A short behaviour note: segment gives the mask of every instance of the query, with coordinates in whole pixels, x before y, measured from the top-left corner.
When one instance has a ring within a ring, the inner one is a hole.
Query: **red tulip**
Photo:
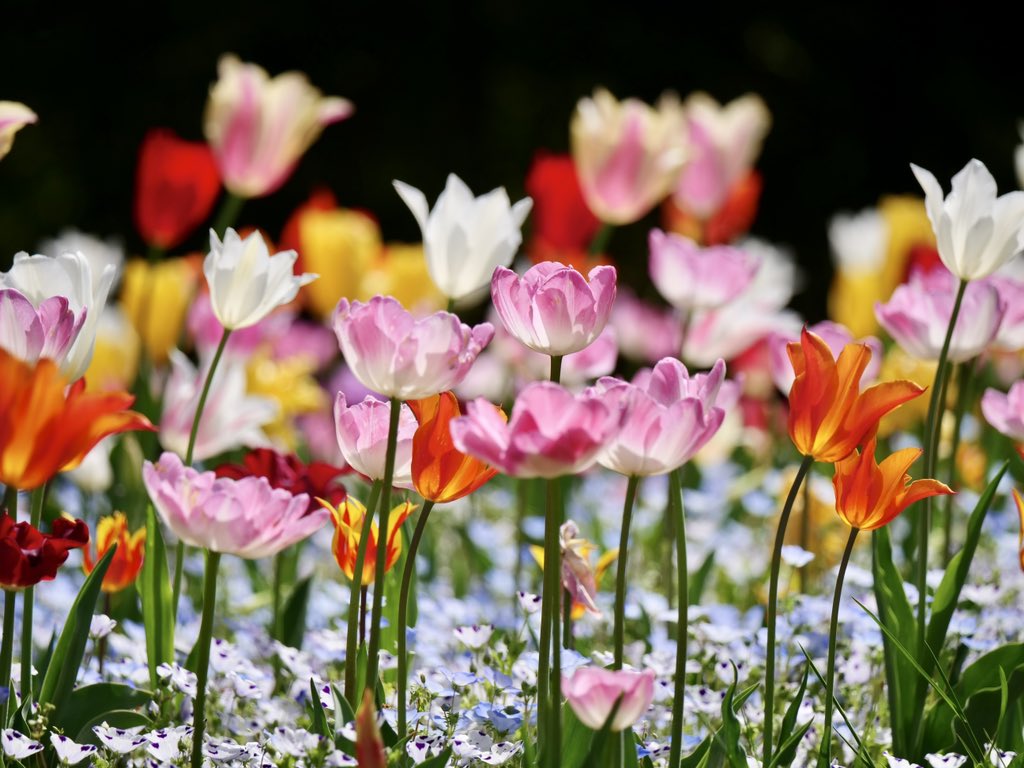
[[[54,579],[58,568],[65,562],[71,549],[84,547],[89,541],[89,531],[84,521],[61,517],[53,522],[50,534],[44,534],[26,522],[16,523],[5,511],[0,514],[0,588],[7,590],[20,589],[36,585],[41,581]]]
[[[305,493],[310,499],[307,514],[320,508],[316,498],[325,499],[336,507],[346,500],[346,489],[336,480],[342,475],[352,470],[339,468],[323,462],[312,462],[306,466],[297,456],[291,454],[285,455],[268,448],[255,448],[245,456],[242,464],[222,465],[215,470],[217,476],[238,479],[245,477],[263,477],[267,479],[271,487],[285,490],[295,496]]]
[[[534,159],[525,181],[526,192],[533,198],[533,235],[529,251],[535,262],[554,260],[565,262],[564,255],[585,253],[601,226],[601,222],[589,209],[584,199],[572,156],[539,152]]]

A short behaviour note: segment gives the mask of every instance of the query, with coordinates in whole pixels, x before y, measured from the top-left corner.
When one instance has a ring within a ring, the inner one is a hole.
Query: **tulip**
[[[387,754],[377,721],[373,695],[368,687],[363,693],[362,699],[356,715],[356,742],[355,746],[356,764],[362,768],[385,768],[388,764]]]
[[[510,476],[555,478],[580,473],[595,463],[599,453],[618,431],[621,415],[617,410],[604,403],[600,395],[589,393],[574,396],[559,385],[548,382],[538,382],[529,385],[519,394],[507,423],[489,402],[480,398],[467,404],[467,414],[452,421],[450,429],[454,445],[461,452],[478,458]]]
[[[563,690],[570,706],[578,719],[590,729],[599,730],[608,722],[614,709],[616,714],[609,724],[611,732],[619,732],[634,725],[647,710],[653,701],[655,677],[654,671],[610,670],[593,667],[581,667],[570,677],[563,678]]]
[[[154,365],[163,365],[168,361],[170,353],[178,344],[188,309],[194,295],[199,273],[199,265],[195,258],[174,258],[152,263],[140,259],[130,260],[126,266],[120,301],[122,309],[130,320],[143,344],[149,359]]]
[[[760,151],[762,142],[770,127],[771,116],[763,100],[755,94],[746,94],[722,106],[706,93],[698,92],[689,96],[683,105],[688,142],[691,156],[683,168],[673,190],[673,203],[702,220],[708,220],[725,205],[730,193],[749,173]]]
[[[0,349],[0,442],[0,482],[24,490],[31,490],[46,482],[59,472],[75,468],[99,441],[108,435],[133,430],[155,430],[143,415],[127,410],[135,398],[123,392],[97,394],[84,392],[85,382],[81,379],[69,387],[51,360],[41,360],[35,366],[24,363]]]
[[[294,454],[282,454],[270,448],[256,448],[246,454],[241,464],[222,465],[215,470],[216,475],[237,480],[246,477],[265,477],[272,488],[284,490],[295,496],[304,494],[309,498],[306,513],[310,514],[319,508],[316,498],[324,498],[334,505],[342,503],[346,497],[346,489],[338,480],[348,470],[317,461],[306,464]]]
[[[925,273],[919,271],[912,274],[908,282],[898,287],[887,303],[876,303],[875,308],[876,317],[881,325],[903,349],[916,358],[924,360],[939,360],[959,289],[959,280],[942,268]],[[1006,309],[997,289],[986,281],[967,284],[963,294],[962,304],[948,348],[947,359],[956,362],[964,362],[983,352],[996,337]]]
[[[799,343],[789,343],[787,350],[796,376],[789,394],[789,434],[800,453],[817,461],[835,462],[845,458],[874,433],[880,418],[903,403],[922,394],[924,389],[910,380],[879,383],[860,392],[860,382],[871,358],[871,348],[865,344],[847,343],[836,360],[826,341],[804,328]]]
[[[26,106],[18,102],[8,101],[0,101],[0,159],[7,155],[13,145],[14,136],[20,129],[26,125],[35,123],[38,119],[36,114]]]
[[[141,346],[139,337],[134,328],[120,308],[116,306],[106,306],[97,326],[96,342],[92,359],[84,376],[88,391],[118,391],[131,389],[134,385],[139,368]]]
[[[572,152],[584,197],[592,212],[605,223],[618,225],[631,223],[641,218],[669,193],[687,157],[683,109],[674,95],[663,95],[655,109],[633,98],[620,102],[605,89],[597,89],[593,97],[579,100],[570,127]]]
[[[601,222],[589,209],[584,198],[572,156],[540,152],[535,155],[525,181],[525,189],[534,202],[531,241],[527,251],[534,263],[553,260],[580,266],[585,263],[588,249],[601,228]]]
[[[911,163],[911,169],[925,193],[927,213],[938,242],[939,256],[949,271],[964,281],[976,280],[988,276],[1024,249],[1024,191],[1014,191],[998,197],[995,180],[983,163],[973,158],[952,180],[951,193],[944,198],[941,187],[932,173]]]
[[[83,556],[83,569],[86,574],[90,573],[111,547],[116,544],[117,548],[104,576],[101,590],[108,593],[120,592],[133,584],[142,567],[145,547],[146,529],[141,527],[133,533],[129,533],[126,515],[121,512],[116,512],[112,515],[101,517],[98,523],[96,533],[96,556],[94,560],[86,547]]]
[[[318,137],[324,127],[349,117],[354,107],[347,100],[335,97],[324,97],[300,72],[287,72],[272,78],[259,66],[242,62],[233,55],[223,55],[218,64],[218,80],[211,88],[203,120],[205,135],[212,149],[227,189],[237,197],[252,198],[268,195],[280,187],[292,172],[301,156]]]
[[[998,431],[1016,441],[1024,442],[1024,379],[1013,384],[1007,393],[1003,393],[991,388],[987,389],[981,400],[981,409],[986,420]]]
[[[1016,172],[1019,186],[1024,188],[1024,121],[1018,126],[1021,137],[1022,143],[1016,147],[1014,155]]]
[[[77,318],[84,317],[84,321],[61,366],[62,371],[71,381],[81,377],[88,366],[93,352],[97,325],[116,272],[115,267],[108,265],[100,275],[95,275],[88,259],[80,251],[63,253],[55,258],[39,255],[30,256],[23,252],[16,254],[11,269],[6,273],[0,273],[0,288],[16,289],[41,312],[52,312],[52,308],[44,310],[44,302],[55,296],[65,297],[69,311]]]
[[[394,181],[395,189],[412,212],[422,232],[427,265],[432,280],[451,301],[465,299],[487,285],[496,267],[510,265],[522,240],[520,229],[532,206],[532,199],[525,198],[512,205],[503,186],[476,198],[462,180],[454,174],[449,174],[445,188],[430,211],[425,197],[421,191],[400,181]]]
[[[224,477],[218,479],[214,472],[200,472],[184,465],[176,454],[165,451],[156,464],[146,461],[143,468],[143,481],[156,510],[175,535],[188,544],[205,548],[217,553],[232,554],[248,559],[257,559],[272,555],[319,530],[328,520],[329,514],[323,509],[307,514],[310,499],[304,493],[294,496],[286,490],[272,488],[265,477],[246,477],[236,480]]]
[[[993,348],[1008,352],[1017,352],[1024,349],[1024,280],[1014,276],[1005,276],[1001,274],[995,274],[986,281],[995,288],[1006,310],[992,344]]]
[[[1019,560],[1022,571],[1024,571],[1024,498],[1017,489],[1013,489],[1013,496],[1017,509],[1020,523],[1019,546]]]
[[[829,321],[823,321],[814,325],[808,326],[808,330],[823,339],[829,347],[834,356],[838,355],[847,344],[857,342],[867,345],[872,353],[871,358],[863,373],[860,384],[869,384],[877,380],[882,363],[883,346],[877,338],[871,337],[855,340],[852,333],[842,325]],[[788,344],[797,340],[797,336],[776,333],[769,336],[768,343],[772,378],[777,388],[787,397],[795,377],[787,352]]]
[[[298,255],[292,250],[271,255],[260,233],[255,231],[243,239],[232,229],[228,228],[222,243],[213,230],[210,234],[210,251],[204,261],[203,270],[206,277],[215,314],[225,329],[230,331],[254,325],[275,309],[293,300],[301,287],[316,279],[314,274],[293,275],[293,266]]]
[[[152,248],[167,250],[177,247],[209,216],[220,192],[220,179],[213,153],[207,144],[182,140],[168,129],[155,129],[147,132],[140,147],[136,176],[134,205],[133,209],[135,225],[143,240]]]
[[[362,402],[349,406],[344,394],[339,392],[336,399],[334,411],[337,441],[344,459],[355,471],[372,480],[382,480],[385,475],[387,443],[391,404],[367,395]],[[402,403],[400,410],[394,469],[392,484],[396,487],[413,488],[412,469],[413,438],[417,428],[416,418],[408,405]]]
[[[594,341],[607,324],[616,295],[616,269],[610,266],[595,267],[586,278],[575,270],[556,262],[545,262],[529,268],[522,277],[503,267],[496,268],[491,283],[491,293],[495,309],[507,331],[530,349],[555,357],[578,352]]]
[[[705,309],[715,309],[733,300],[745,291],[752,281],[760,266],[760,262],[755,255],[735,247],[724,245],[703,248],[688,238],[654,229],[649,234],[649,274],[657,290],[673,307],[685,313]]]
[[[628,288],[619,289],[609,322],[615,330],[620,353],[633,362],[644,364],[653,364],[662,358],[678,355],[682,345],[680,318],[672,310],[659,307],[641,300]]]
[[[249,358],[247,369],[247,388],[249,393],[257,397],[265,397],[277,406],[277,416],[262,427],[272,442],[294,451],[298,441],[298,435],[294,420],[301,415],[322,411],[329,403],[325,392],[315,377],[315,361],[305,356],[294,356],[276,360],[266,349]]]
[[[43,300],[37,309],[27,297],[15,288],[0,289],[0,346],[16,357],[29,363],[34,363],[41,358],[51,359],[61,365],[75,341],[86,319],[86,310],[82,309],[76,314],[64,296],[54,296]]]
[[[53,580],[59,567],[66,561],[70,550],[85,547],[89,541],[89,531],[84,521],[59,516],[52,524],[50,534],[44,534],[26,522],[17,523],[5,510],[0,516],[0,588],[7,590],[17,590],[33,586],[41,581]]]
[[[494,331],[489,322],[471,327],[460,322],[457,316],[446,312],[438,312],[417,320],[392,297],[376,296],[366,303],[342,299],[336,308],[333,324],[343,356],[357,379],[372,391],[400,400],[421,399],[451,389],[462,380],[480,352],[490,342]]]
[[[320,502],[325,510],[329,511],[335,530],[332,546],[336,561],[348,579],[352,580],[355,573],[358,549],[364,520],[367,513],[365,506],[349,495],[337,508],[321,498]],[[402,553],[402,541],[401,524],[415,511],[416,506],[407,501],[390,510],[386,543],[385,572],[390,571]],[[369,539],[360,582],[363,587],[375,581],[375,563],[377,556],[379,531],[376,522],[372,522]]]

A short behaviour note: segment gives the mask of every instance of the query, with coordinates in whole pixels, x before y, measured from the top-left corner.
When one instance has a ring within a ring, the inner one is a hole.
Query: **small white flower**
[[[93,731],[108,749],[119,754],[126,754],[133,751],[143,745],[148,743],[148,737],[141,735],[142,726],[126,729],[114,728],[105,723],[93,727]]]
[[[888,764],[889,768],[923,768],[917,764],[905,759],[896,757],[884,751],[883,754]]]
[[[189,726],[179,726],[175,728],[160,729],[147,734],[147,753],[162,764],[172,763],[181,757],[183,752],[181,742],[183,737],[190,735],[193,729]]]
[[[21,760],[39,752],[43,749],[43,745],[39,742],[34,740],[14,729],[4,729],[0,735],[0,742],[2,742],[3,751],[9,757],[16,760]]]
[[[175,663],[168,664],[164,663],[158,666],[157,671],[158,676],[162,678],[169,678],[172,685],[178,690],[193,698],[197,695],[197,675]]]
[[[298,254],[292,250],[271,255],[267,246],[259,232],[254,232],[242,240],[235,230],[227,228],[223,243],[211,229],[210,236],[210,251],[205,260],[203,269],[209,286],[212,306],[219,321],[226,329],[233,330],[255,325],[272,311],[294,299],[300,287],[314,281],[318,275],[306,273],[296,277],[292,272]]]
[[[358,766],[358,762],[354,757],[350,756],[339,750],[335,750],[325,755],[324,764],[328,768],[346,768]]]
[[[203,754],[211,760],[218,763],[232,761],[239,758],[247,753],[246,747],[235,742],[229,739],[217,739],[211,738],[203,747]]]
[[[950,194],[944,198],[941,187],[933,174],[915,165],[910,165],[926,196],[926,210],[936,236],[940,258],[947,268],[961,280],[976,280],[988,276],[1024,249],[1024,191],[1011,192],[998,197],[995,180],[984,164],[973,158],[952,180]]]
[[[526,614],[533,614],[538,612],[542,605],[542,600],[540,596],[520,590],[517,595],[520,605]]]
[[[802,568],[813,560],[815,556],[812,552],[807,551],[796,545],[786,545],[782,547],[781,555],[783,562],[792,567],[797,568]]]
[[[454,631],[455,638],[471,649],[478,649],[487,643],[493,632],[493,626],[485,624],[483,625],[477,625],[458,627]]]
[[[421,191],[401,181],[393,181],[396,191],[412,212],[422,231],[425,255],[430,276],[444,294],[454,300],[462,299],[487,286],[496,267],[510,265],[521,243],[521,227],[532,206],[529,196],[512,205],[504,188],[500,187],[476,198],[464,182],[454,174],[449,174],[445,189],[438,198],[433,210],[429,210],[426,198]]]
[[[56,733],[50,733],[50,741],[60,762],[67,765],[75,765],[96,752],[97,748],[93,745],[85,745],[76,743],[67,737]]]
[[[98,640],[107,636],[117,627],[117,621],[103,614],[95,614],[91,619],[90,624],[89,637],[94,640]]]
[[[504,741],[493,745],[489,752],[480,752],[476,758],[489,765],[502,765],[516,755],[522,750],[522,744]]]
[[[960,768],[968,761],[965,756],[954,753],[948,753],[944,755],[932,754],[926,755],[926,760],[931,768]]]
[[[275,729],[269,741],[277,751],[283,754],[301,758],[317,748],[321,737],[302,729],[292,729],[282,726]]]

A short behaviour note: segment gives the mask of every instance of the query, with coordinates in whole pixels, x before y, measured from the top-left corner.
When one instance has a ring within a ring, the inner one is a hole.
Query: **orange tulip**
[[[113,544],[117,544],[117,548],[102,582],[102,591],[109,593],[118,592],[132,585],[138,575],[143,563],[146,534],[145,528],[140,528],[133,533],[129,533],[126,516],[121,512],[116,512],[112,515],[103,517],[99,520],[96,531],[96,560],[91,557],[89,548],[85,549],[83,556],[83,569],[86,574],[91,573],[96,563],[103,557]]]
[[[322,506],[330,511],[335,530],[332,547],[337,562],[349,580],[354,578],[357,553],[366,509],[364,505],[349,495],[345,501],[336,508],[323,499],[318,499]],[[401,524],[416,510],[416,506],[407,501],[392,509],[389,517],[385,571],[390,571],[401,555],[402,545]],[[373,521],[364,561],[361,584],[365,586],[374,583],[378,541],[378,525]]]
[[[1018,491],[1014,488],[1013,493],[1014,499],[1018,510],[1021,526],[1019,538],[1019,558],[1022,571],[1024,571],[1024,499]]]
[[[906,470],[924,452],[917,448],[909,448],[898,451],[885,458],[880,465],[875,462],[875,439],[871,438],[860,453],[855,453],[835,464],[834,484],[837,512],[844,521],[853,528],[870,531],[886,525],[916,501],[936,495],[946,495],[954,493],[948,486],[934,479],[922,479],[911,482]]]
[[[86,393],[84,378],[68,387],[53,361],[44,359],[31,366],[0,349],[0,482],[25,490],[37,488],[59,472],[75,468],[101,439],[112,434],[133,430],[156,430],[145,416],[127,409],[135,399],[127,393]]]
[[[461,415],[457,399],[452,392],[444,392],[438,395],[408,402],[419,424],[413,438],[411,473],[416,490],[425,499],[438,503],[446,503],[463,497],[478,489],[497,474],[498,470],[477,459],[459,452],[454,446],[449,429],[451,421]]]
[[[787,349],[796,377],[790,392],[789,435],[801,454],[823,462],[836,462],[849,456],[855,448],[874,435],[880,418],[903,403],[926,391],[914,382],[903,380],[880,383],[860,392],[860,379],[871,358],[871,350],[865,344],[851,343],[846,345],[836,361],[826,341],[804,328],[800,342],[790,342]]]

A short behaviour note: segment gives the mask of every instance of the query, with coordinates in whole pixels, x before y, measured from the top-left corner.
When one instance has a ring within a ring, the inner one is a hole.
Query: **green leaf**
[[[442,752],[437,755],[426,760],[419,764],[418,768],[442,768],[447,765],[452,753],[450,747],[446,747]]]
[[[283,611],[283,632],[281,640],[284,644],[293,648],[301,649],[306,627],[306,617],[312,582],[312,574],[298,582],[288,596]]]
[[[126,729],[140,726],[149,727],[153,724],[148,717],[138,712],[131,710],[115,710],[96,716],[85,723],[74,738],[77,743],[84,744],[91,744],[102,747],[102,743],[93,730],[93,727],[105,723],[112,727]]]
[[[806,689],[810,669],[810,665],[805,665],[799,689],[786,711],[778,736],[780,745],[770,763],[769,768],[775,767],[784,768],[790,765],[795,757],[798,744],[810,723],[799,730],[799,735],[794,741],[790,737],[795,735],[796,722],[799,711]]]
[[[152,692],[122,684],[110,683],[99,683],[81,687],[73,690],[59,717],[52,720],[65,734],[78,734],[87,723],[96,720],[97,714],[120,710],[133,710],[144,706],[152,700],[153,696]]]
[[[331,685],[335,707],[335,731],[336,735],[335,742],[336,747],[348,755],[355,756],[355,744],[340,734],[347,724],[355,721],[355,714],[350,704],[341,693],[336,685]]]
[[[311,731],[329,740],[333,741],[334,734],[328,720],[325,708],[321,701],[318,688],[314,679],[310,677],[309,688],[311,698],[308,707],[310,713],[311,723]]]
[[[679,768],[698,768],[706,759],[709,753],[715,734],[710,734],[688,755],[683,757],[680,762]]]
[[[702,563],[695,573],[690,576],[689,588],[688,593],[689,605],[700,605],[705,586],[713,568],[715,561],[715,550],[711,549]]]
[[[595,732],[583,724],[577,717],[569,705],[564,704],[562,714],[562,748],[560,764],[561,768],[583,768],[591,750]]]
[[[85,651],[92,618],[100,592],[103,578],[117,549],[117,545],[113,544],[85,580],[69,611],[68,616],[55,647],[40,689],[39,704],[52,704],[54,708],[53,718],[58,719],[62,714],[62,709],[72,692]]]
[[[631,727],[622,732],[622,736],[625,741],[623,749],[623,768],[638,768],[638,760],[636,736]]]
[[[138,582],[138,588],[142,604],[143,622],[146,636],[147,656],[151,686],[156,688],[159,683],[159,677],[156,670],[162,663],[173,663],[175,623],[173,600],[165,545],[160,526],[152,505],[148,505],[146,513],[146,537],[144,558]]]
[[[45,677],[47,671],[54,651],[58,636],[56,630],[52,634],[46,650],[42,656],[35,664],[37,674],[33,687],[37,700],[42,681]]]
[[[725,759],[730,768],[747,768],[747,759],[744,751],[740,744],[741,732],[741,725],[736,715],[735,693],[738,677],[735,665],[733,665],[734,681],[727,690],[722,702],[722,726],[715,736],[715,748]]]

